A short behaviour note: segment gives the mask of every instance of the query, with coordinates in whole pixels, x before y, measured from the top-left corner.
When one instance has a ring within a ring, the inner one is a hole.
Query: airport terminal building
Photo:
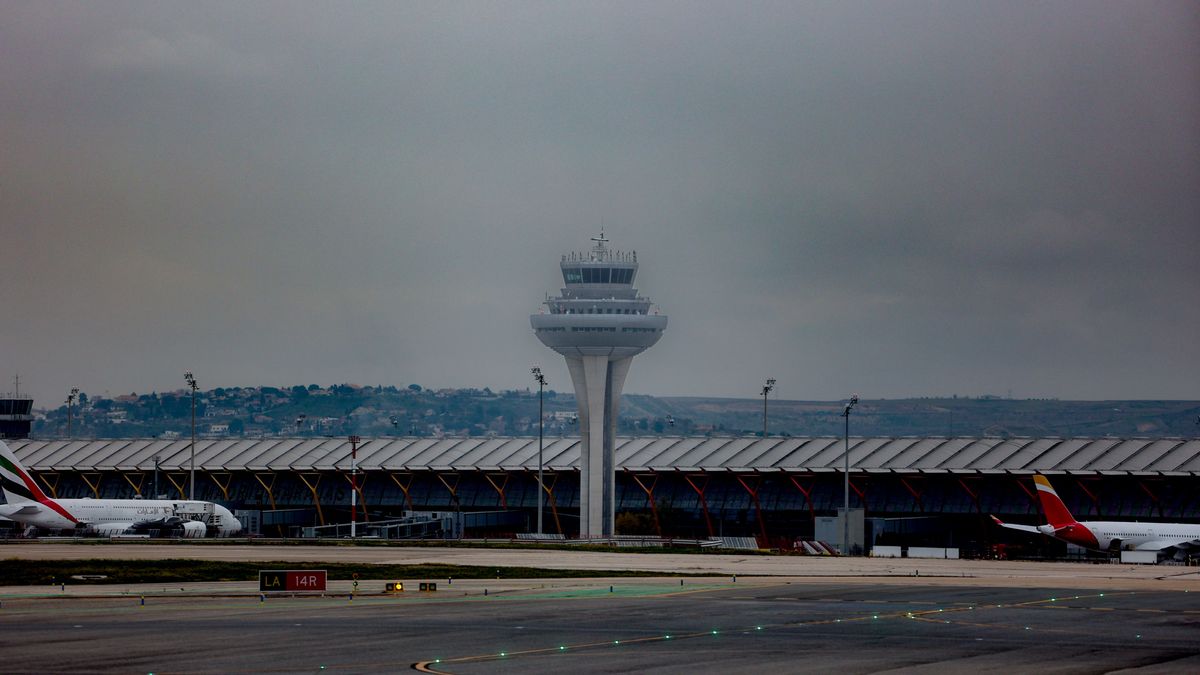
[[[981,438],[849,438],[851,509],[863,509],[868,523],[864,542],[958,547],[966,553],[991,554],[997,545],[1044,546],[1054,543],[994,527],[988,515],[1028,524],[1042,522],[1031,474],[1047,474],[1078,519],[1200,521],[1200,439]],[[846,439],[831,437],[655,437],[616,438],[616,511],[618,532],[685,538],[752,536],[763,546],[785,548],[815,537],[818,521],[835,515],[842,504]],[[358,521],[363,526],[416,510],[479,514],[466,536],[510,536],[531,531],[537,508],[538,438],[501,438],[373,438],[357,442]],[[263,535],[298,534],[303,528],[351,520],[351,441],[343,438],[197,440],[195,447],[196,497],[257,515]],[[186,497],[193,452],[187,439],[46,440],[8,440],[8,444],[50,495],[61,497]],[[543,448],[546,532],[574,538],[579,534],[580,438],[546,438]]]

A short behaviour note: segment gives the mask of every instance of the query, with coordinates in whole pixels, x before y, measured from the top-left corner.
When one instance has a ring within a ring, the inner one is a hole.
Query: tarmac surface
[[[407,580],[404,594],[382,595],[383,579],[373,579],[365,566],[359,594],[350,599],[350,582],[334,581],[324,596],[259,596],[254,583],[69,585],[62,587],[0,587],[0,656],[3,672],[364,673],[418,670],[449,673],[738,672],[971,672],[1138,673],[1200,672],[1200,576],[1187,567],[976,561],[793,558],[731,555],[641,554],[471,549],[105,545],[38,544],[0,547],[0,558],[208,558],[254,560],[485,564],[559,568],[709,570],[716,576],[680,578]],[[438,581],[437,592],[414,591],[416,581]]]

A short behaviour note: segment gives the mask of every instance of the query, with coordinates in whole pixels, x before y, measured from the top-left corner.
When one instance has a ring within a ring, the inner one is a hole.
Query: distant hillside
[[[851,415],[851,433],[857,435],[900,436],[1103,436],[1200,437],[1200,401],[1102,401],[1016,400],[992,398],[933,398],[929,399],[861,400]],[[657,412],[664,409],[677,417],[686,417],[736,432],[762,433],[763,400],[680,397],[651,398],[630,396],[630,406],[622,413],[635,417],[634,408]],[[769,400],[768,405],[768,432],[803,436],[842,435],[845,422],[841,415],[845,402]]]
[[[196,393],[197,436],[207,437],[334,436],[357,434],[368,437],[394,435],[438,436],[536,435],[538,402],[536,389],[494,392],[489,389],[426,389],[417,385],[364,387],[346,384],[323,387],[313,386],[222,388]],[[986,397],[879,400],[863,399],[850,418],[852,435],[895,436],[1044,436],[1200,437],[1200,401],[1102,401],[1014,400]],[[623,435],[741,435],[762,433],[763,399],[743,399],[625,395],[617,432]],[[79,438],[190,437],[192,396],[186,390],[104,398],[81,394],[72,414],[72,436]],[[794,401],[768,400],[769,435],[836,436],[844,432],[843,401]],[[573,394],[546,391],[544,432],[549,436],[578,435]],[[43,412],[34,425],[34,437],[59,438],[67,436],[67,406]]]

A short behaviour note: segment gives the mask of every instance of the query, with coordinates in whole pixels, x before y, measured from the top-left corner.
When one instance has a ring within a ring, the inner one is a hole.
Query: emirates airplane
[[[221,537],[231,536],[241,531],[241,524],[227,508],[210,502],[192,501],[128,499],[52,499],[44,493],[4,442],[0,440],[0,483],[6,502],[0,505],[0,516],[24,525],[54,530],[73,530],[108,536],[127,534],[154,534],[198,538],[211,534]]]
[[[1045,535],[1093,550],[1102,551],[1135,550],[1140,551],[1158,551],[1174,548],[1177,556],[1181,556],[1186,550],[1200,547],[1200,524],[1106,521],[1076,521],[1045,476],[1038,474],[1034,479],[1042,509],[1050,523],[1043,525],[1033,526],[1004,523],[993,515],[993,520],[999,525],[1007,528]]]

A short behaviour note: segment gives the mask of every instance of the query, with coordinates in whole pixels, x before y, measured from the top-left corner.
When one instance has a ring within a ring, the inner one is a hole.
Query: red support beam
[[[977,491],[972,489],[966,482],[966,478],[958,478],[957,482],[969,496],[970,496],[978,514],[982,515],[981,505]]]
[[[559,473],[552,473],[543,471],[543,488],[546,492],[548,501],[558,534],[565,536],[557,510],[554,493],[554,488],[559,477]],[[546,483],[545,479],[548,476],[553,479]]]
[[[755,507],[756,515],[760,530],[761,538],[761,545],[765,547],[769,547],[769,539],[762,514],[762,511],[758,497],[758,491],[762,481],[762,477],[757,475],[753,476],[754,480],[754,486],[752,489],[747,483],[743,476],[739,475],[737,478],[738,482],[747,490]]]
[[[815,480],[810,479],[810,487],[806,489],[802,486],[796,476],[789,476],[791,482],[801,493],[805,498],[810,515],[815,520],[815,511],[811,499],[811,495],[812,491],[815,486]]]
[[[1036,514],[1041,512],[1040,501],[1026,483],[1031,482],[1027,479],[1017,477],[1013,477],[1014,481],[1021,491],[1025,493]]]
[[[1161,503],[1157,496],[1146,484],[1145,480],[1139,480],[1138,484],[1142,491],[1149,496],[1152,501],[1154,508],[1157,512],[1157,517],[1162,518],[1163,516],[1163,511]]]
[[[653,492],[658,480],[658,473],[640,475],[634,474],[630,474],[639,487],[646,493],[652,512],[656,533],[659,538],[663,537],[662,529],[655,503]],[[642,477],[653,478],[648,488],[641,480]]]
[[[1093,506],[1093,510],[1092,515],[1099,516],[1100,512],[1100,503],[1097,495],[1090,490],[1082,479],[1076,481],[1077,486],[1085,493],[1091,501]]]
[[[360,512],[364,522],[369,522],[369,515],[363,490],[368,475],[364,472],[358,478],[349,474],[343,474],[346,479],[350,484],[352,489],[358,494],[357,509],[353,517],[356,518]]]
[[[922,498],[923,490],[916,489],[907,477],[901,477],[901,482],[911,496],[913,496],[921,513],[924,513],[924,508]]]
[[[697,478],[703,477],[703,486],[698,486],[692,479],[693,477],[685,475],[684,477],[687,482],[698,495],[706,526],[707,534],[710,539],[715,536],[706,500],[705,491],[709,482],[711,477],[706,474],[700,474]]]

